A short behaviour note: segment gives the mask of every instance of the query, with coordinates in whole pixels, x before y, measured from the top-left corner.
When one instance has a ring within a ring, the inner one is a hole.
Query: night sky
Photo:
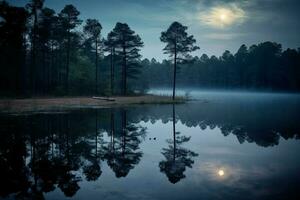
[[[130,27],[140,35],[145,44],[142,53],[144,57],[149,58],[155,57],[160,60],[168,57],[162,53],[163,45],[159,39],[161,32],[167,29],[170,24],[174,21],[178,21],[189,27],[188,32],[194,35],[201,49],[194,54],[199,56],[203,53],[220,56],[225,50],[229,50],[234,54],[241,44],[251,45],[266,41],[272,41],[282,43],[284,48],[300,48],[300,0],[45,0],[45,6],[55,9],[57,12],[61,11],[65,4],[74,4],[81,13],[81,19],[94,18],[98,19],[103,27],[103,34],[106,38],[107,33],[113,28],[116,22],[124,22],[128,23]],[[8,2],[15,5],[24,5],[29,1],[23,0],[9,0]]]

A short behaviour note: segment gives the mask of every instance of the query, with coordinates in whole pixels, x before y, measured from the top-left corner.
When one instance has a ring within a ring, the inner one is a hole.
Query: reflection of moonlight
[[[219,170],[218,173],[219,176],[221,177],[225,175],[225,174],[224,170]]]

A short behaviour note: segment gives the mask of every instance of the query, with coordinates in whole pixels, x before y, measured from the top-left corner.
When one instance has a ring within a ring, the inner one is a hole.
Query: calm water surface
[[[173,105],[148,105],[101,109],[86,109],[64,112],[27,113],[22,115],[0,114],[0,198],[7,199],[64,199],[68,198],[79,199],[185,199],[288,199],[300,199],[299,191],[300,183],[300,95],[277,94],[190,92],[195,99],[187,104]]]

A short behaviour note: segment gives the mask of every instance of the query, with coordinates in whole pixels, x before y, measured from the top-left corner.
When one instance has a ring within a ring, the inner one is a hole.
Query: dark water
[[[183,105],[149,105],[101,109],[88,109],[57,113],[29,113],[22,115],[0,114],[0,198],[9,199],[17,198],[22,199],[63,199],[67,198],[82,199],[228,199],[290,199],[300,199],[300,97],[295,95],[216,93],[200,93],[194,96],[199,99]]]

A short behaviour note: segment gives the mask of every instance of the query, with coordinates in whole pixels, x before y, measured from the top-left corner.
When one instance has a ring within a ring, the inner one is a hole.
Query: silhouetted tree
[[[243,87],[241,88],[245,87],[245,81],[246,77],[245,70],[246,72],[245,68],[247,67],[248,51],[248,49],[246,45],[242,45],[238,50],[236,54],[234,55],[235,57],[235,68],[237,71],[237,72],[239,79],[239,85],[237,86]]]
[[[143,43],[140,37],[132,30],[130,28],[126,23],[120,23],[118,22],[113,30],[113,34],[116,39],[116,45],[115,49],[116,53],[121,59],[122,71],[122,76],[121,74],[122,79],[121,84],[122,82],[122,94],[125,95],[127,94],[127,78],[136,78],[137,74],[139,74],[139,68],[141,67],[138,62],[141,56],[139,53],[141,47],[143,47]]]
[[[110,61],[110,90],[112,96],[114,93],[114,65],[115,49],[117,44],[117,40],[116,35],[114,31],[111,31],[108,35],[106,40],[105,41],[105,49],[108,53],[109,51]]]
[[[44,7],[41,11],[40,17],[41,19],[39,25],[40,25],[39,30],[39,42],[41,58],[40,66],[39,64],[40,69],[37,71],[42,71],[36,77],[39,83],[39,87],[43,87],[41,89],[44,93],[48,93],[50,92],[51,80],[53,72],[52,72],[54,68],[53,54],[53,50],[55,42],[57,36],[54,35],[58,34],[58,32],[56,26],[58,26],[58,19],[56,15],[55,17],[55,11],[49,8]]]
[[[72,33],[72,30],[76,28],[80,23],[81,25],[81,21],[78,17],[80,13],[73,5],[66,5],[63,10],[59,13],[59,18],[61,25],[63,33],[63,36],[66,40],[66,49],[67,55],[66,61],[65,80],[66,92],[68,95],[69,91],[69,81],[70,61]]]
[[[28,14],[24,8],[15,7],[10,5],[4,1],[0,1],[0,71],[1,69],[0,78],[0,95],[19,95],[24,94],[24,90],[26,89],[26,78],[27,72],[25,67],[26,57],[26,39],[25,33],[27,29],[26,25]]]
[[[32,90],[32,91],[36,91],[37,89],[37,84],[38,84],[36,79],[37,73],[37,63],[36,58],[37,50],[38,34],[39,28],[38,24],[39,16],[39,12],[42,8],[44,3],[44,0],[32,0],[26,5],[28,9],[31,16],[32,25],[31,38],[31,60],[30,79]]]
[[[164,49],[164,53],[168,54],[172,57],[174,57],[174,62],[173,60],[174,65],[173,78],[173,100],[175,99],[176,77],[177,64],[180,62],[184,62],[189,57],[189,53],[199,49],[199,47],[195,46],[196,41],[192,35],[189,36],[186,31],[187,27],[182,25],[178,22],[173,22],[170,26],[167,31],[161,33],[161,35],[160,40],[165,43],[167,43],[167,44]]]
[[[86,24],[84,27],[84,32],[87,36],[87,40],[91,40],[92,44],[94,45],[95,55],[95,94],[99,93],[98,92],[98,73],[99,75],[98,68],[98,61],[99,57],[98,54],[99,48],[101,41],[101,33],[102,27],[98,20],[94,19],[87,19]]]

